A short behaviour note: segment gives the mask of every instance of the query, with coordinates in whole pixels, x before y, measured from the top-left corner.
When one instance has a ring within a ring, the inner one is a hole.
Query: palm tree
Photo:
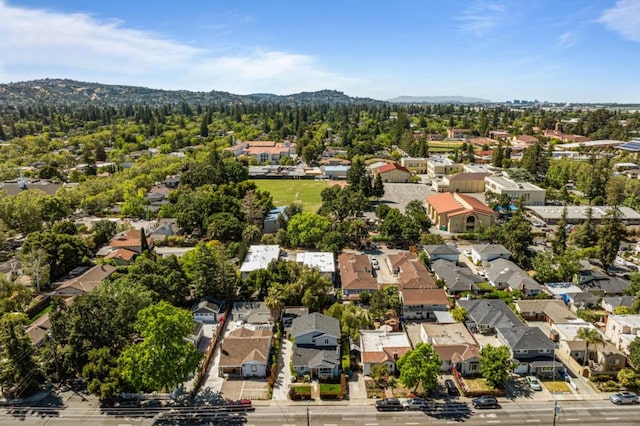
[[[257,241],[261,238],[262,234],[262,232],[258,226],[253,224],[250,224],[245,227],[242,233],[242,239],[250,243],[253,243]]]
[[[588,350],[590,345],[594,345],[596,347],[600,344],[604,345],[604,339],[601,333],[597,329],[589,327],[583,327],[578,330],[577,337],[585,341],[586,345],[585,351],[585,355],[583,361],[583,366],[586,366],[589,354]]]

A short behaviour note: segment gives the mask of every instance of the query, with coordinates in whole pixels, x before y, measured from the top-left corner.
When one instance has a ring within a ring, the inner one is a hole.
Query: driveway
[[[360,372],[353,372],[350,377],[348,381],[349,391],[349,400],[356,400],[367,399],[367,394],[365,382],[365,376]]]
[[[288,338],[283,338],[281,348],[279,355],[278,366],[279,370],[273,390],[272,399],[275,400],[287,400],[288,396],[289,386],[291,382],[292,376],[290,364],[293,353],[293,344]]]

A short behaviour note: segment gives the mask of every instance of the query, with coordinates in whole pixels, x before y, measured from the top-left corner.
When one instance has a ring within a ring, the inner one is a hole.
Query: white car
[[[379,263],[377,259],[375,258],[371,258],[371,262],[373,269],[378,270],[380,269]]]

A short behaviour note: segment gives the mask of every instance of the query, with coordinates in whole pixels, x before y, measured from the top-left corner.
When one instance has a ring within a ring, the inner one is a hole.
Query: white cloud
[[[576,43],[576,34],[571,31],[567,31],[560,35],[556,38],[556,45],[561,48],[568,48],[572,46]]]
[[[486,34],[490,32],[506,20],[506,8],[504,4],[500,2],[477,1],[462,12],[461,16],[456,19],[462,22],[458,28],[465,32],[469,32],[479,36]]]
[[[0,31],[0,81],[7,82],[49,77],[63,77],[109,83],[130,84],[169,89],[220,90],[241,93],[269,92],[282,94],[327,88],[347,89],[351,84],[358,84],[359,80],[349,78],[327,71],[313,56],[286,52],[250,48],[243,52],[230,54],[214,54],[212,49],[221,50],[221,46],[212,46],[206,49],[171,40],[149,31],[127,28],[125,23],[113,20],[105,21],[83,13],[68,14],[47,10],[11,6],[0,0],[0,16],[4,17]],[[234,18],[250,22],[252,18],[235,14]]]
[[[617,32],[624,38],[633,41],[640,42],[640,3],[636,0],[617,0],[613,7],[604,11],[598,21],[604,25],[610,30]]]

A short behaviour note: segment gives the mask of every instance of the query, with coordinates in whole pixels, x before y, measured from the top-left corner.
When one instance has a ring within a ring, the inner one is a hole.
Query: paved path
[[[279,362],[278,360],[279,369],[276,381],[274,385],[272,400],[287,400],[288,396],[289,384],[291,383],[292,375],[290,365],[291,358],[293,353],[293,344],[289,339],[283,338],[282,343],[282,347],[279,356]]]

